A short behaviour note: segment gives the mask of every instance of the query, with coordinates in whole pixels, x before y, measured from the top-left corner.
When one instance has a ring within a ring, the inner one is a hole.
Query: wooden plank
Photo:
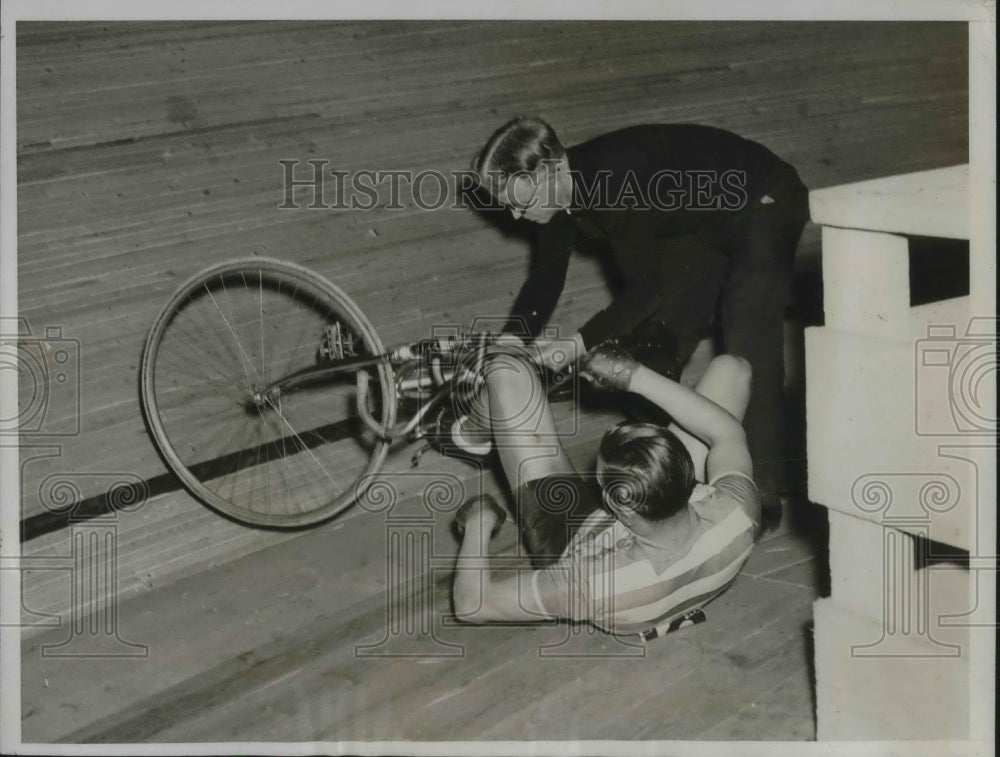
[[[797,671],[796,687],[808,691],[802,625],[809,612],[809,591],[773,585],[759,579],[742,580],[711,606],[710,623],[648,645],[644,659],[610,654],[608,637],[593,634],[576,639],[573,656],[537,658],[539,646],[559,641],[565,628],[440,628],[440,640],[464,645],[464,655],[448,659],[364,659],[353,653],[356,645],[380,640],[386,609],[377,578],[380,560],[359,562],[354,548],[332,554],[317,533],[272,548],[269,561],[242,562],[136,599],[121,614],[134,639],[145,638],[159,654],[139,664],[124,661],[105,678],[105,696],[99,703],[77,700],[89,661],[72,661],[48,671],[49,690],[37,681],[31,648],[26,649],[28,730],[49,728],[48,720],[73,703],[81,709],[60,722],[67,739],[105,741],[264,738],[284,740],[401,738],[538,739],[615,738],[694,738],[720,710],[703,705],[707,695],[742,706]],[[626,674],[638,696],[617,704],[599,695]],[[447,613],[450,578],[446,570],[435,583],[433,613]],[[191,634],[199,635],[198,648],[179,657],[168,652]],[[174,607],[170,622],[154,619],[161,602]],[[140,665],[146,673],[141,683],[127,670]],[[297,576],[295,593],[278,590]],[[149,677],[150,668],[170,667],[163,675]],[[241,588],[234,593],[232,581],[238,575]],[[365,525],[359,518],[344,527]]]
[[[814,707],[813,687],[809,681],[804,685],[800,671],[796,671],[777,683],[769,692],[744,704],[735,712],[727,716],[720,722],[699,735],[698,740],[715,741],[757,741],[761,739],[761,723],[766,723],[772,741],[811,741],[815,739]]]
[[[813,221],[822,225],[870,231],[945,238],[968,239],[970,219],[968,193],[968,164],[887,177],[815,190],[810,195],[810,208]]]
[[[831,598],[818,601],[815,606],[815,646],[817,689],[817,738],[824,740],[864,739],[871,740],[961,740],[969,737],[969,668],[967,636],[955,649],[947,650],[916,634],[891,634],[883,622],[856,613]],[[880,640],[882,652],[870,649],[864,656],[855,648]]]

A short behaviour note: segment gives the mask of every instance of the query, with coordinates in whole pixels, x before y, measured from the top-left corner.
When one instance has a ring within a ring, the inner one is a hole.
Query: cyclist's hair
[[[604,496],[617,506],[625,506],[650,521],[661,521],[681,511],[687,505],[696,481],[693,461],[687,449],[678,437],[666,428],[655,424],[622,422],[606,432],[601,442],[599,456],[603,464],[599,472],[599,478]]]
[[[499,196],[504,190],[508,179],[514,175],[525,172],[534,173],[542,161],[556,161],[566,156],[566,151],[550,125],[541,119],[517,117],[506,123],[493,134],[473,162],[473,168],[482,186],[495,196]]]

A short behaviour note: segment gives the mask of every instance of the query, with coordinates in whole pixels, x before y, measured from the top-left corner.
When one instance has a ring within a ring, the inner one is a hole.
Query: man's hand
[[[628,391],[632,377],[640,365],[616,340],[609,340],[598,345],[584,355],[580,361],[581,375],[597,387],[608,390],[621,391]]]
[[[563,372],[574,363],[577,357],[583,353],[583,338],[578,333],[567,339],[536,339],[533,344],[540,364],[556,372]]]

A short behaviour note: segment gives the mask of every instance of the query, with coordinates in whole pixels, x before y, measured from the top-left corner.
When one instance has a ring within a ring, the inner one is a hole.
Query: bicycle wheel
[[[357,415],[355,373],[280,394],[267,402],[260,402],[261,388],[316,363],[321,342],[333,326],[349,353],[379,355],[385,348],[367,318],[345,293],[322,277],[298,265],[259,257],[222,263],[201,272],[178,289],[154,323],[145,342],[141,367],[141,399],[147,425],[159,451],[190,493],[210,507],[245,524],[274,527],[303,527],[328,519],[349,506],[363,493],[358,481],[369,481],[385,460],[390,443],[367,431]],[[374,369],[375,381],[369,386],[372,412],[386,428],[394,424],[396,405],[391,365],[385,360]]]

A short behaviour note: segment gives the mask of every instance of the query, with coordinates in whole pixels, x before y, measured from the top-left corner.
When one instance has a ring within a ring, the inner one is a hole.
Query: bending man
[[[655,352],[640,357],[662,373],[675,379],[713,323],[721,327],[722,352],[746,358],[752,366],[756,387],[744,422],[766,506],[777,507],[779,495],[790,493],[783,413],[784,356],[783,318],[791,296],[794,255],[801,232],[809,216],[807,191],[795,170],[762,145],[718,128],[685,124],[636,126],[609,133],[568,148],[562,145],[550,125],[538,119],[515,119],[497,131],[485,146],[474,165],[481,184],[515,216],[539,224],[533,246],[530,272],[516,299],[510,323],[536,337],[550,317],[562,291],[572,250],[587,240],[605,254],[618,275],[618,291],[612,305],[590,318],[574,335],[582,352],[607,339],[627,337],[632,345],[650,344]],[[551,344],[550,358],[559,354],[559,344]]]

